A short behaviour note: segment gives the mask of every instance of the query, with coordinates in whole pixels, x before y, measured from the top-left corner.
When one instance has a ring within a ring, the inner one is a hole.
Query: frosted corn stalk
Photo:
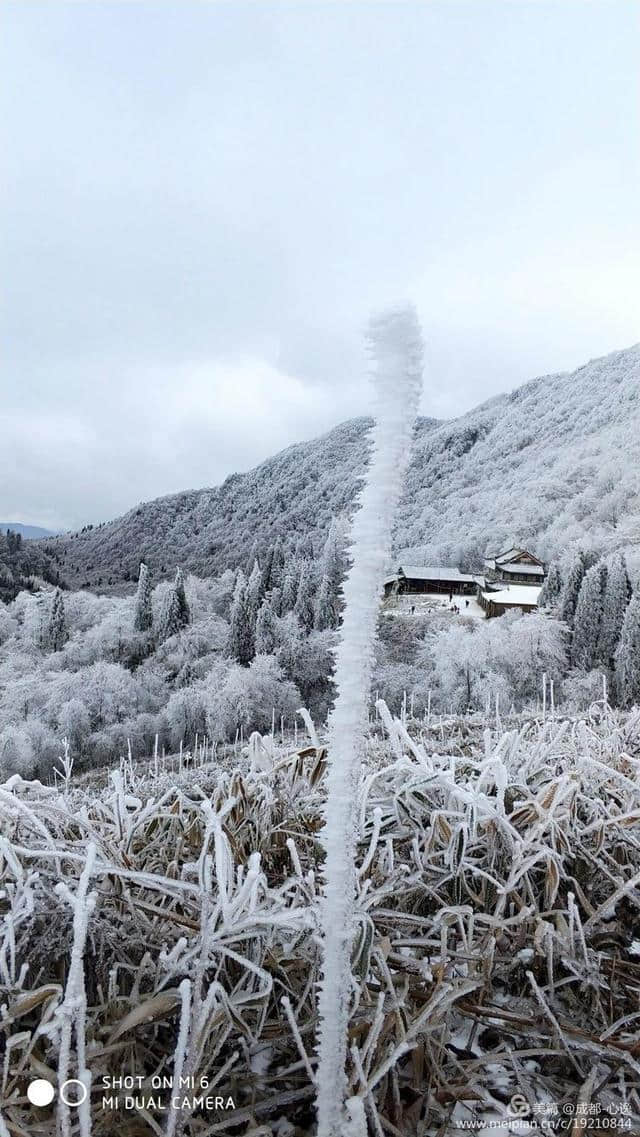
[[[381,600],[384,569],[391,550],[391,526],[410,452],[412,430],[419,402],[422,371],[422,340],[415,310],[409,307],[388,312],[371,321],[368,336],[372,358],[372,378],[375,399],[371,459],[352,533],[352,563],[344,585],[345,607],[340,639],[336,651],[335,679],[337,694],[329,725],[327,791],[322,838],[326,854],[324,891],[321,910],[323,958],[320,988],[317,1091],[318,1137],[334,1137],[353,1130],[353,1120],[345,1112],[347,1036],[352,983],[350,956],[354,933],[355,863],[357,825],[354,806],[359,768],[363,756],[377,616]]]

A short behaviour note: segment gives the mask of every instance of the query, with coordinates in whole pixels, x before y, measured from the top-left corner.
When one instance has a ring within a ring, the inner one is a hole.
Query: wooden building
[[[475,595],[478,589],[485,587],[485,580],[483,576],[461,573],[457,568],[446,566],[407,566],[398,568],[397,572],[387,577],[385,581],[385,596],[402,594],[439,593],[457,595]]]
[[[488,619],[516,609],[526,612],[536,611],[541,587],[537,586],[518,584],[496,589],[486,588],[478,590],[478,602],[485,611]]]
[[[513,547],[496,555],[485,558],[485,567],[488,579],[494,581],[500,580],[507,584],[511,583],[516,584],[542,585],[546,574],[544,562],[526,549]]]

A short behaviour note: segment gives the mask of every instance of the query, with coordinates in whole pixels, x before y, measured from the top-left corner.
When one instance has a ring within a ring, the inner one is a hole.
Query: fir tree
[[[313,628],[314,622],[313,581],[310,565],[307,561],[302,561],[297,592],[294,608],[294,612],[302,628],[307,632]]]
[[[558,604],[562,591],[562,576],[558,562],[554,561],[551,564],[546,578],[541,589],[538,600],[538,608],[553,608]]]
[[[66,616],[63,597],[60,588],[56,588],[53,598],[48,627],[48,644],[52,651],[56,652],[61,650],[68,638],[68,632],[66,624]]]
[[[615,667],[615,655],[627,606],[632,592],[625,561],[623,555],[616,555],[609,568],[603,600],[603,613],[598,644],[598,657],[605,666],[611,668]]]
[[[573,627],[574,615],[580,590],[586,569],[586,558],[583,552],[579,551],[576,555],[569,571],[560,602],[560,617],[569,627]]]
[[[615,656],[615,673],[617,698],[621,706],[626,707],[640,703],[640,598],[637,594],[632,597],[627,606],[622,626],[619,643]]]
[[[273,654],[277,646],[277,633],[276,620],[268,597],[263,600],[258,612],[256,623],[255,642],[255,648],[256,654]]]
[[[230,629],[230,649],[233,656],[241,665],[247,666],[254,657],[254,628],[251,618],[251,610],[248,598],[248,589],[245,574],[239,569],[231,608]]]
[[[583,579],[574,612],[574,632],[571,653],[573,665],[590,671],[596,663],[603,610],[602,584],[606,577],[602,570],[602,564],[596,564],[586,571]]]
[[[138,583],[135,601],[134,618],[134,630],[143,632],[151,629],[153,621],[151,580],[149,570],[145,562],[140,562]]]

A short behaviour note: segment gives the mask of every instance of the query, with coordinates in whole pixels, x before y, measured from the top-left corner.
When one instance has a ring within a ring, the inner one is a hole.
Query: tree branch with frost
[[[391,551],[391,527],[409,457],[413,428],[421,391],[423,347],[416,311],[411,306],[387,312],[370,322],[368,337],[372,360],[371,370],[375,404],[369,468],[352,529],[352,563],[344,584],[344,617],[335,657],[336,698],[329,725],[328,744],[327,797],[322,835],[325,852],[325,885],[321,908],[323,964],[319,995],[319,1025],[317,1091],[318,1137],[336,1137],[343,1132],[353,1132],[353,1108],[345,1109],[349,1007],[352,991],[351,953],[355,924],[357,822],[355,809],[357,779],[363,756],[377,620],[382,597],[384,568]]]

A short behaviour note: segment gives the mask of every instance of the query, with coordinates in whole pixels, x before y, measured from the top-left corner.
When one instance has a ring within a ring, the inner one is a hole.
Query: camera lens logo
[[[46,1079],[39,1078],[32,1081],[27,1088],[27,1098],[32,1105],[43,1108],[51,1104],[56,1094],[54,1085]],[[87,1087],[80,1079],[67,1079],[60,1087],[59,1096],[64,1104],[70,1107],[78,1107],[85,1101],[88,1095]]]
[[[55,1094],[55,1089],[51,1082],[45,1079],[40,1078],[32,1081],[27,1088],[27,1098],[32,1105],[39,1107],[46,1107],[53,1101]]]

